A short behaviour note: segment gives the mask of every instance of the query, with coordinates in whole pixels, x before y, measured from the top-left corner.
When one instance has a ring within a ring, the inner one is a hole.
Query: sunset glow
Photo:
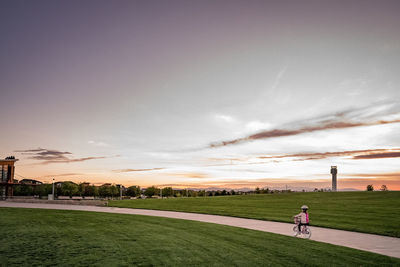
[[[175,188],[213,188],[252,189],[259,187],[302,189],[331,188],[330,166],[338,166],[338,190],[363,189],[370,183],[378,190],[383,183],[391,190],[400,190],[400,2],[384,0],[359,3],[335,1],[231,1],[228,7],[224,1],[119,1],[119,5],[112,5],[110,1],[17,1],[0,2],[0,91],[0,158],[13,155],[20,160],[16,164],[16,179],[30,178],[46,182],[66,181],[148,186],[171,186]]]

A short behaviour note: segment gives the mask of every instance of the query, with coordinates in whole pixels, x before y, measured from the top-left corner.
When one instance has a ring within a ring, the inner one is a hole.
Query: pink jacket
[[[296,217],[300,217],[300,222],[303,223],[309,223],[309,214],[307,213],[302,212],[297,215],[296,216]]]

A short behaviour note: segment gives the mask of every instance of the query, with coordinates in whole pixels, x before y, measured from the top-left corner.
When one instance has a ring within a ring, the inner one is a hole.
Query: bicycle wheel
[[[298,227],[296,224],[293,228],[293,235],[296,236],[300,233],[298,231]]]
[[[311,231],[310,227],[306,226],[305,227],[305,228],[303,232],[303,237],[307,239],[309,239],[311,236]]]

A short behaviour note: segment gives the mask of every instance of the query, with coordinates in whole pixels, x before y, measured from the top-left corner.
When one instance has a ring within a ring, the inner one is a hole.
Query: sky
[[[384,183],[391,191],[400,189],[400,1],[219,1],[152,1],[75,1],[36,1],[4,0],[0,3],[0,157],[16,155],[16,179],[29,178],[46,182],[70,180],[76,182],[107,183],[147,186],[172,186],[176,188],[230,188],[239,189],[260,187],[302,189],[330,187],[330,166],[338,166],[338,189],[364,189],[370,183],[377,189]]]

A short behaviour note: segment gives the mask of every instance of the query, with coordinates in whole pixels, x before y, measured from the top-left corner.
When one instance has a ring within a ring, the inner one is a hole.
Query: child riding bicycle
[[[296,237],[301,231],[302,226],[309,226],[309,221],[308,206],[304,205],[301,207],[302,211],[302,212],[294,216],[295,221],[295,225],[296,223],[298,227],[298,231],[295,234]]]

